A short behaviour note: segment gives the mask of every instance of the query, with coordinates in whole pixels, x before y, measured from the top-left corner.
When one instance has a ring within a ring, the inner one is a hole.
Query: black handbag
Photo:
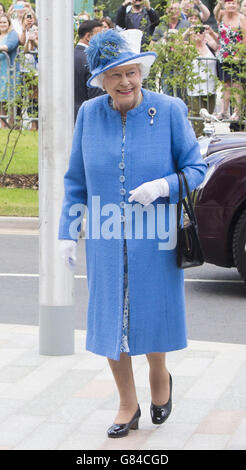
[[[179,201],[177,207],[177,266],[183,269],[202,265],[204,263],[204,259],[199,239],[197,222],[192,202],[187,179],[182,171],[178,171],[179,185]],[[185,211],[183,227],[181,223],[182,206],[184,207]],[[187,199],[183,198],[183,180],[186,189]]]

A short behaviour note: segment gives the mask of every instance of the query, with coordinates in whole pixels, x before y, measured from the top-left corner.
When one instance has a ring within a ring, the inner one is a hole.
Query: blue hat
[[[141,75],[143,79],[147,78],[150,68],[157,56],[155,52],[140,52],[141,47],[142,31],[134,29],[123,30],[119,32],[111,29],[110,30],[94,35],[90,41],[89,46],[86,50],[87,58],[91,76],[87,83],[88,87],[98,87],[103,88],[102,84],[104,72],[112,68],[123,65],[138,64],[140,65]]]

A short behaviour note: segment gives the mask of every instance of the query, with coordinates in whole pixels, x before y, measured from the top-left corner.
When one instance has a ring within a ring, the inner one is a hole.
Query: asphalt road
[[[201,267],[185,270],[185,280],[187,315],[188,337],[192,340],[213,341],[246,344],[246,284],[242,283],[236,269],[228,269],[206,264]],[[32,235],[0,235],[0,323],[10,323],[38,325],[38,236]],[[75,277],[76,329],[86,329],[86,316],[88,293],[86,279]],[[78,261],[78,267],[74,276],[86,275],[84,248],[82,240]]]

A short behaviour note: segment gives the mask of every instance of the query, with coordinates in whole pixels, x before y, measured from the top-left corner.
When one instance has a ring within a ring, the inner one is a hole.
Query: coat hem
[[[130,352],[132,351],[127,352],[128,356],[131,356],[144,355],[152,353],[165,353],[169,352],[176,351],[187,348],[188,347],[188,343],[186,340],[185,342],[179,345],[171,346],[167,348],[151,348],[147,350],[146,349],[144,350],[140,349],[136,351]],[[106,357],[110,359],[111,359],[119,361],[120,359],[120,350],[118,355],[112,354],[104,352],[101,352],[92,347],[90,347],[86,346],[86,350],[98,355]]]

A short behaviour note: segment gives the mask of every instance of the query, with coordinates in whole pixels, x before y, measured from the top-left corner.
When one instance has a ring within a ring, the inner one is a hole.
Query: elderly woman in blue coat
[[[198,144],[188,119],[186,106],[180,99],[158,94],[142,88],[142,80],[148,76],[149,70],[156,57],[154,52],[140,52],[141,30],[127,30],[119,33],[111,30],[93,36],[87,53],[91,74],[88,85],[101,87],[107,94],[85,102],[80,108],[76,123],[69,166],[64,179],[65,193],[60,221],[59,235],[61,254],[68,266],[74,267],[81,219],[86,209],[86,252],[89,299],[88,303],[86,349],[107,357],[119,392],[120,402],[114,422],[108,430],[108,437],[116,438],[126,436],[130,429],[137,429],[141,413],[134,381],[131,356],[146,354],[149,365],[149,378],[151,394],[150,414],[153,424],[161,424],[168,418],[172,407],[172,378],[166,366],[166,352],[185,348],[187,344],[186,332],[183,270],[176,266],[176,208],[179,192],[177,169],[183,169],[192,190],[201,183],[205,174],[206,166],[201,157]]]

